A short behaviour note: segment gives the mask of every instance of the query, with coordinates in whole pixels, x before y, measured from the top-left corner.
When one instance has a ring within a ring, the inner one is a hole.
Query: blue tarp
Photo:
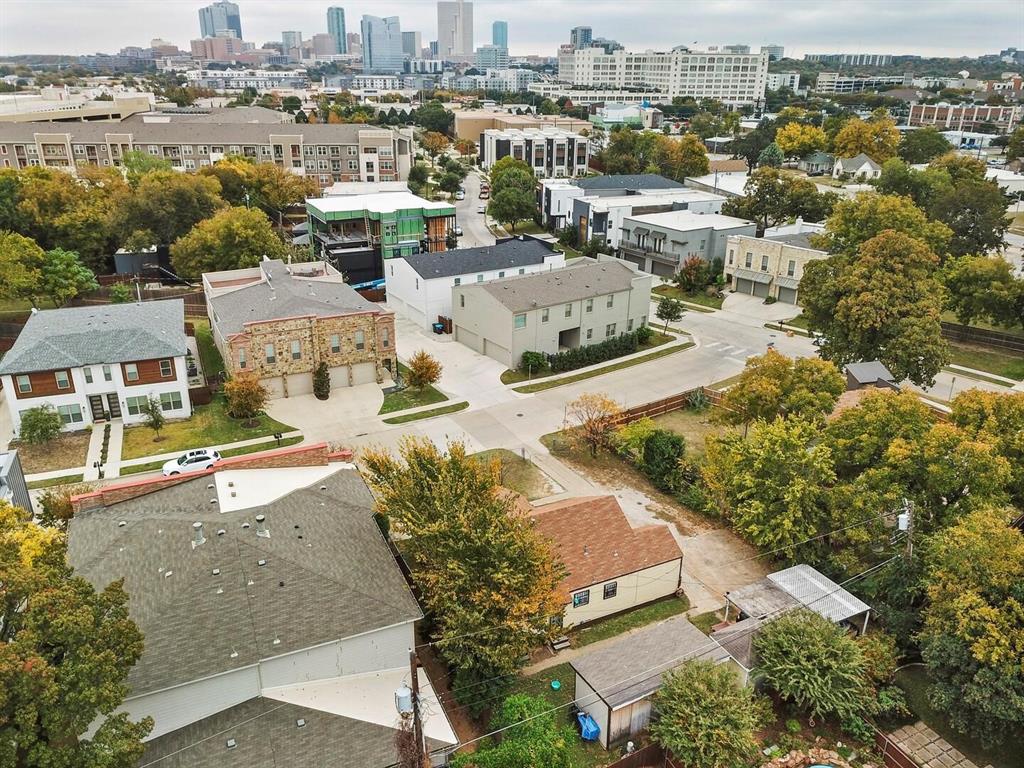
[[[596,741],[601,730],[595,720],[588,714],[584,712],[579,712],[577,717],[580,727],[581,735],[582,739],[588,741]]]

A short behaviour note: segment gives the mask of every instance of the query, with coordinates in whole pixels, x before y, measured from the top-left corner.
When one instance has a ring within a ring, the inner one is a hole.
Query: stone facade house
[[[727,238],[727,255],[723,271],[733,291],[763,298],[771,297],[781,302],[795,304],[799,303],[799,285],[806,265],[813,261],[828,258],[828,253],[813,246],[811,240],[812,230],[791,233],[767,235],[763,239],[746,235],[732,235]]]
[[[327,362],[332,389],[389,380],[396,367],[394,314],[361,297],[333,268],[321,261],[288,265],[279,260],[263,260],[258,267],[204,274],[203,282],[214,341],[223,356],[228,375],[254,371],[273,398],[312,393],[312,373],[321,361]]]

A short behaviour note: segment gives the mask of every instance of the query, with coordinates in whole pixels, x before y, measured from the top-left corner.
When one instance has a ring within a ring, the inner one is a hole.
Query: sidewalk
[[[101,458],[105,425],[96,424],[91,431],[89,444],[87,452],[85,466],[77,469],[62,471],[58,474],[50,473],[40,473],[58,477],[62,475],[82,471],[85,482],[99,480],[99,465]],[[49,479],[30,475],[25,478],[30,482],[39,479]]]

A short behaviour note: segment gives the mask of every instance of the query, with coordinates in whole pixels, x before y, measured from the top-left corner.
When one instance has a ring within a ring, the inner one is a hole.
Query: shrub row
[[[547,365],[553,373],[565,372],[607,361],[636,352],[640,346],[648,342],[653,334],[650,328],[644,326],[634,331],[621,334],[598,343],[579,347],[546,356]],[[523,365],[530,364],[536,369],[537,353],[526,352],[523,356]]]

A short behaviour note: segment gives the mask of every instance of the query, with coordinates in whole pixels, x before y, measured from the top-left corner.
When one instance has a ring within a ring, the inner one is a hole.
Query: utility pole
[[[905,555],[905,559],[909,562],[912,558],[913,550],[913,502],[905,498],[904,499],[903,511],[898,515],[898,527],[900,531],[905,531],[907,535]]]
[[[402,683],[395,693],[395,703],[402,722],[396,741],[399,754],[399,767],[404,768],[425,768],[429,763],[421,721],[418,673],[419,661],[415,648],[410,648],[410,660],[411,688]],[[410,716],[412,721],[412,731],[410,735],[408,728]]]

